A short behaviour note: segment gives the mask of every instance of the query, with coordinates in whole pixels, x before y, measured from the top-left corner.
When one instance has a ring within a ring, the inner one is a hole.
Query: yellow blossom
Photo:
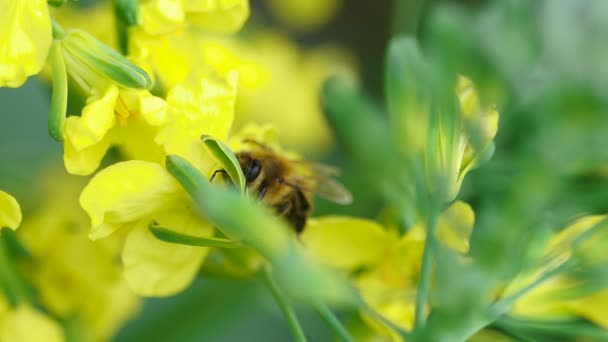
[[[0,229],[6,227],[15,230],[19,225],[22,219],[22,216],[19,204],[18,203],[15,198],[6,193],[7,192],[0,191]]]
[[[26,217],[17,235],[18,239],[31,256],[23,262],[24,274],[36,290],[38,300],[53,316],[62,319],[78,318],[84,333],[93,340],[109,340],[125,322],[135,314],[139,305],[139,299],[129,288],[122,274],[122,269],[116,259],[120,252],[121,237],[117,236],[98,242],[91,241],[88,237],[88,224],[86,215],[79,206],[76,198],[84,183],[80,179],[68,178],[64,172],[48,172],[50,179],[41,190],[45,197],[39,207]]]
[[[473,84],[468,78],[462,76],[458,78],[457,89],[457,93],[460,105],[460,110],[464,126],[457,149],[457,155],[453,157],[456,164],[455,170],[458,172],[454,174],[455,178],[450,182],[451,186],[449,190],[448,198],[451,199],[455,197],[458,192],[466,174],[477,166],[482,162],[488,152],[487,150],[492,148],[492,142],[497,132],[499,115],[495,107],[482,105]],[[467,128],[474,131],[478,134],[478,147],[472,144],[471,139],[466,131]]]
[[[306,50],[302,50],[286,36],[268,31],[263,31],[252,34],[246,41],[237,39],[221,39],[200,36],[185,30],[177,32],[167,37],[155,37],[147,35],[141,30],[133,30],[131,34],[131,51],[145,68],[153,71],[159,83],[169,88],[195,75],[199,75],[210,68],[225,76],[236,71],[239,75],[239,95],[237,99],[237,110],[236,127],[240,128],[247,123],[267,124],[272,122],[281,132],[281,144],[288,148],[293,148],[305,154],[323,154],[332,142],[331,130],[324,117],[318,98],[323,81],[331,75],[340,74],[354,79],[355,67],[351,57],[343,50],[333,46],[322,46]],[[277,94],[281,94],[281,101],[277,101]]]
[[[249,14],[249,4],[248,0],[140,0],[139,24],[148,34],[155,35],[172,32],[188,24],[213,32],[226,33],[232,33],[238,31],[243,25]]]
[[[604,286],[591,286],[590,290],[585,288],[585,280],[564,273],[549,280],[532,290],[516,301],[510,313],[514,316],[544,320],[552,320],[564,318],[582,317],[608,329],[608,288]],[[595,267],[605,265],[608,261],[605,251],[605,247],[608,237],[604,221],[606,216],[595,215],[580,218],[554,236],[549,243],[545,255],[551,255],[554,262],[564,262],[574,256],[585,265]],[[509,294],[539,275],[537,271],[532,275],[526,274],[515,280],[505,292]]]
[[[153,142],[155,134],[160,126],[165,120],[167,108],[165,101],[152,95],[147,90],[121,89],[114,85],[109,85],[102,94],[95,94],[87,99],[87,103],[80,116],[71,116],[67,118],[64,134],[64,160],[66,168],[70,173],[80,175],[88,175],[96,170],[107,151],[112,146],[119,146],[127,158],[157,161],[161,161],[163,157],[162,148]]]
[[[351,273],[351,277],[366,302],[379,313],[392,322],[405,329],[411,329],[414,320],[416,289],[421,266],[420,262],[425,242],[425,227],[420,224],[413,227],[401,238],[396,231],[388,230],[377,223],[371,221],[346,217],[330,217],[312,218],[301,237],[304,244],[310,253],[328,265]],[[437,230],[438,240],[447,247],[462,253],[468,252],[468,241],[473,226],[474,214],[469,205],[463,202],[456,202],[440,215]],[[385,327],[364,315],[365,320],[381,335],[389,334]]]
[[[21,86],[29,76],[39,73],[44,65],[48,55],[52,40],[51,23],[46,0],[0,0],[0,21],[3,25],[2,33],[0,33],[0,86],[17,87]]]
[[[15,308],[11,308],[4,297],[0,293],[0,341],[28,342],[35,341],[61,342],[65,340],[63,331],[59,323],[54,321],[43,313],[25,303],[18,304]]]
[[[90,237],[95,240],[103,238],[115,232],[126,235],[122,256],[126,279],[136,293],[148,296],[166,296],[180,291],[190,284],[197,273],[209,249],[169,243],[158,240],[149,230],[150,224],[154,223],[182,234],[204,237],[212,236],[214,230],[210,224],[201,219],[189,196],[161,164],[148,161],[134,160],[112,165],[96,174],[82,192],[80,202],[91,219]],[[226,139],[234,113],[235,84],[216,82],[211,79],[204,79],[194,86],[179,86],[170,91],[167,100],[169,104],[166,121],[156,136],[156,142],[161,145],[167,153],[176,154],[187,158],[198,167],[203,174],[209,174],[216,163],[207,151],[199,137],[204,134],[210,135],[222,140]]]

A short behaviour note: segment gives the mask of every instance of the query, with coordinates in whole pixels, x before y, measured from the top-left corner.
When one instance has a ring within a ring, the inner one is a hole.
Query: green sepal
[[[70,30],[66,36],[64,45],[76,56],[90,67],[102,73],[120,85],[129,88],[139,88],[150,89],[153,85],[150,77],[144,70],[140,68],[116,51],[98,40],[86,32],[81,30]]]
[[[227,173],[231,179],[233,183],[238,185],[238,188],[243,194],[246,188],[246,180],[240,164],[236,156],[228,146],[219,140],[207,135],[201,137],[207,149],[220,165]]]
[[[63,141],[63,135],[66,119],[67,102],[68,92],[67,73],[60,41],[54,40],[51,47],[50,56],[50,60],[52,72],[52,95],[49,114],[48,125],[48,130],[51,137],[55,140],[59,142]]]
[[[191,246],[226,248],[237,248],[244,247],[239,243],[230,239],[214,238],[206,238],[183,234],[178,233],[170,229],[164,228],[152,223],[149,228],[153,235],[158,239],[166,242]]]

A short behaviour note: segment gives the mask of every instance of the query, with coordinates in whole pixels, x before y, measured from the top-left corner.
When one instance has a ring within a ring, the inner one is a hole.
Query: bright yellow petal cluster
[[[425,228],[422,224],[415,226],[403,236],[399,237],[397,232],[389,230],[374,222],[346,217],[324,217],[311,219],[302,235],[302,241],[311,254],[330,266],[350,272],[358,271],[352,274],[352,278],[366,302],[386,318],[408,330],[413,324],[415,306],[416,288],[420,270],[420,263],[425,241]],[[462,253],[468,252],[468,241],[473,228],[474,214],[470,206],[463,202],[456,202],[443,213],[438,221],[437,234],[438,240],[447,247]],[[368,317],[363,318],[380,334],[390,333],[382,326]]]
[[[16,308],[11,308],[4,297],[0,294],[0,341],[7,341],[24,342],[37,341],[60,342],[65,341],[63,330],[58,322],[54,321],[43,313],[25,303],[18,304]]]
[[[49,12],[46,0],[0,0],[0,21],[3,27],[0,33],[0,86],[17,87],[21,86],[29,76],[39,73],[44,65],[48,55],[52,40],[51,23]]]
[[[36,290],[38,300],[48,312],[62,319],[78,316],[83,327],[92,340],[109,340],[123,324],[135,314],[139,305],[139,298],[131,291],[122,275],[122,269],[116,259],[119,254],[121,242],[118,237],[95,243],[88,238],[88,224],[86,216],[79,207],[76,198],[84,183],[80,179],[68,178],[65,173],[49,172],[50,180],[42,191],[47,199],[36,210],[26,217],[17,235],[21,243],[27,250],[31,257],[24,261],[24,274]]]
[[[0,229],[6,227],[15,230],[20,225],[22,218],[20,207],[18,203],[15,198],[5,192],[0,191]]]
[[[292,148],[307,154],[322,154],[332,142],[332,134],[322,112],[318,98],[324,80],[331,75],[337,74],[351,78],[355,77],[355,64],[347,53],[337,47],[325,46],[302,51],[297,44],[284,35],[266,31],[249,35],[247,41],[203,37],[186,30],[178,31],[169,36],[157,37],[148,35],[142,30],[132,30],[131,35],[131,51],[139,62],[148,70],[152,70],[160,84],[168,88],[172,87],[196,75],[204,74],[210,67],[229,79],[228,75],[238,72],[239,82],[239,95],[237,99],[237,110],[236,127],[240,128],[247,123],[265,124],[271,122],[281,131],[281,144],[288,148]],[[281,101],[277,101],[277,94],[281,94]]]
[[[511,314],[517,316],[545,320],[551,320],[576,316],[587,319],[603,327],[608,329],[608,288],[584,289],[584,285],[580,280],[564,274],[556,277],[535,288],[520,299],[513,306]],[[605,265],[608,260],[605,250],[608,239],[608,234],[603,222],[607,216],[587,216],[578,220],[554,236],[551,240],[547,249],[547,255],[552,254],[555,260],[562,261],[574,256],[590,265]],[[512,284],[512,288],[518,288],[535,277],[536,274],[531,277],[526,275]],[[572,246],[573,242],[583,237],[578,246]],[[594,231],[590,231],[595,228],[601,228]]]
[[[149,226],[153,223],[182,234],[204,237],[213,235],[213,227],[201,219],[189,197],[167,170],[158,162],[134,160],[109,166],[95,175],[81,194],[80,203],[91,219],[92,228],[89,236],[96,241],[118,231],[126,236],[122,257],[126,278],[131,288],[139,294],[149,296],[164,296],[173,294],[182,290],[191,283],[208,252],[207,248],[192,247],[160,241],[149,231]],[[204,134],[223,140],[227,138],[233,117],[235,96],[236,80],[210,76],[193,85],[179,85],[171,89],[167,97],[167,107],[162,124],[158,128],[151,140],[162,147],[163,154],[176,154],[186,158],[200,169],[203,174],[208,174],[216,164],[205,148],[200,138]]]
[[[155,134],[158,130],[159,125],[165,122],[167,106],[164,100],[151,95],[147,90],[121,89],[114,85],[110,85],[103,94],[89,97],[81,115],[68,117],[64,133],[64,160],[66,168],[71,174],[86,175],[96,170],[107,151],[111,146],[120,146],[123,153],[129,158],[156,161],[162,160],[163,156],[161,147],[153,143]]]
[[[172,32],[188,24],[191,24],[211,32],[228,33],[233,33],[239,30],[243,25],[249,15],[249,4],[248,0],[140,0],[139,24],[143,28],[145,32],[151,35],[157,35]]]
[[[105,237],[120,229],[126,238],[122,253],[125,276],[131,287],[138,294],[148,296],[166,296],[179,292],[191,283],[203,261],[208,249],[168,243],[159,240],[149,231],[149,225],[154,223],[174,230],[179,233],[204,237],[213,235],[213,227],[202,221],[185,191],[161,165],[155,163],[142,161],[128,161],[113,165],[99,172],[90,182],[81,194],[80,203],[92,221],[92,228],[89,236],[95,240]]]

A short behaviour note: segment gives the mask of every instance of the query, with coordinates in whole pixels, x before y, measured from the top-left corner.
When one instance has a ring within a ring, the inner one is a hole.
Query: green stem
[[[342,340],[346,342],[352,342],[353,340],[349,333],[343,325],[330,309],[329,309],[325,303],[318,303],[315,307],[318,312],[323,319]]]
[[[287,320],[290,328],[294,337],[297,342],[306,342],[307,340],[300,324],[293,309],[287,301],[287,299],[281,291],[276,283],[272,277],[269,270],[266,268],[264,268],[261,273],[262,277],[267,288],[268,288],[276,302],[279,306],[283,314]]]
[[[419,30],[420,20],[422,10],[426,1],[424,0],[393,0],[393,4],[392,31],[393,35],[408,34],[416,36]]]
[[[48,123],[48,130],[51,137],[55,140],[59,142],[63,141],[63,133],[66,121],[67,102],[68,92],[68,85],[66,68],[60,41],[56,40],[52,43],[50,55],[50,60],[52,72],[52,95]]]
[[[425,244],[422,259],[422,263],[419,283],[416,300],[415,315],[414,329],[417,330],[423,327],[426,319],[425,312],[429,294],[432,263],[433,262],[432,258],[435,239],[435,233],[437,222],[438,213],[432,209],[428,219]]]
[[[375,310],[367,305],[365,303],[362,309],[370,316],[389,329],[392,330],[400,335],[404,341],[407,341],[411,336],[410,332],[405,330],[389,320],[384,317]]]

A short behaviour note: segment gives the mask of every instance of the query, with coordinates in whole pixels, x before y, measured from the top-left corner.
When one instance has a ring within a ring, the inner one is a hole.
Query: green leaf
[[[63,54],[63,52],[60,41],[54,40],[51,47],[50,56],[50,60],[52,71],[52,96],[49,114],[48,129],[50,136],[55,140],[60,142],[63,141],[63,133],[66,120],[67,100],[68,93],[67,74]]]
[[[205,145],[208,150],[220,165],[228,174],[234,184],[237,184],[240,191],[244,193],[246,186],[246,180],[239,162],[235,154],[231,151],[229,147],[219,140],[205,134],[202,138]]]
[[[177,233],[171,229],[163,228],[153,223],[148,226],[154,236],[160,240],[167,242],[191,246],[209,247],[226,248],[238,248],[243,247],[243,245],[235,241],[229,239],[213,238],[207,238],[188,235]]]

